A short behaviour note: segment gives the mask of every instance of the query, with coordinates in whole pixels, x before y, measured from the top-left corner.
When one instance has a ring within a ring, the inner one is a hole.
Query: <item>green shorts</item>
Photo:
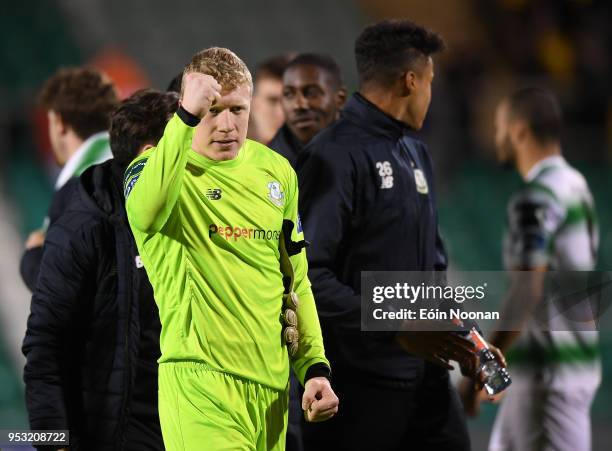
[[[211,369],[207,364],[196,362],[167,362],[159,365],[159,414],[164,443],[167,450],[206,451],[236,450],[245,451],[284,451],[287,425],[288,397],[288,390],[279,391],[245,379]]]

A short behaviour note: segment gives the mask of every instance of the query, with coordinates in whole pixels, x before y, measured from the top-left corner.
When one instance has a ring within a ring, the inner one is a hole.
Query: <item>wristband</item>
[[[177,110],[177,114],[182,121],[187,125],[191,127],[194,127],[198,125],[201,120],[201,119],[194,115],[188,111],[181,105]]]

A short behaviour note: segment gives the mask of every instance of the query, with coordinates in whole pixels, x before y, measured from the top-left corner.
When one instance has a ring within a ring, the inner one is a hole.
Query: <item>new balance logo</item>
[[[208,189],[206,193],[206,197],[211,200],[217,200],[221,199],[222,195],[222,193],[221,189]]]

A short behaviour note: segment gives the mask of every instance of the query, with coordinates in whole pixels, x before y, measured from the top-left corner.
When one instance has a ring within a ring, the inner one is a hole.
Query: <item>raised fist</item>
[[[183,96],[181,102],[182,107],[190,113],[200,118],[204,117],[213,103],[221,97],[221,93],[222,87],[212,76],[195,72],[191,72],[184,75],[183,82]]]

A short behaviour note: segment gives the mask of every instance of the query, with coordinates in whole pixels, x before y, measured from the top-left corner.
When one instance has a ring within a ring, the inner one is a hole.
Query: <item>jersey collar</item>
[[[546,157],[537,162],[529,171],[525,177],[525,181],[529,183],[536,179],[543,171],[551,167],[565,165],[566,163],[565,159],[560,155],[551,155],[553,156]]]
[[[359,93],[357,92],[350,98],[341,114],[343,117],[369,132],[391,138],[395,140],[399,139],[406,135],[412,137],[416,137],[415,132],[401,122],[392,117],[383,111]]]
[[[109,137],[108,132],[99,132],[92,135],[84,141],[67,161],[61,170],[56,181],[55,188],[56,191],[60,189],[64,184],[74,176],[81,174],[76,174],[77,170],[83,161],[87,156],[89,150],[96,141],[100,140],[104,140],[108,141]],[[112,157],[112,155],[108,155],[108,159]]]

